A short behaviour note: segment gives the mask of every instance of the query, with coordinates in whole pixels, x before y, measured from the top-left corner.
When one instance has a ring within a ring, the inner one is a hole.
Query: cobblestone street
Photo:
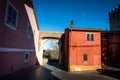
[[[30,69],[21,71],[21,72],[14,74],[12,74],[3,78],[0,79],[1,80],[118,80],[120,79],[119,75],[120,76],[119,72],[115,73],[117,72],[105,71],[100,70],[96,71],[90,71],[74,72],[67,72],[59,68],[59,65],[55,63],[51,63],[53,64],[46,64],[41,67],[42,66],[36,66]]]

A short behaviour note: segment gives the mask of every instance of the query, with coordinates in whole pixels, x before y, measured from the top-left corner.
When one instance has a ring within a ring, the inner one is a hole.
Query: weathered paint
[[[67,66],[69,71],[74,71],[89,70],[94,70],[100,68],[101,68],[101,42],[100,35],[101,37],[100,30],[97,31],[93,29],[94,30],[89,29],[91,30],[87,29],[78,29],[74,28],[76,29],[72,28],[73,29],[69,28],[71,29],[66,29],[64,39],[64,53],[61,53],[65,55],[62,57],[66,58],[64,60],[64,63],[65,61],[64,66]],[[94,35],[94,41],[86,41],[86,34],[88,33],[93,33]],[[83,60],[83,56],[85,53],[88,57],[88,60],[86,64]]]

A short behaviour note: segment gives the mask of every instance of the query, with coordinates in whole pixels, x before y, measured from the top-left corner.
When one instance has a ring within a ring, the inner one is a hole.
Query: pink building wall
[[[36,60],[36,56],[37,40],[37,33],[39,28],[38,27],[34,11],[32,7],[31,6],[30,0],[0,0],[0,3],[3,3],[0,6],[2,10],[0,10],[0,77],[3,76],[8,75],[8,74],[25,68],[29,67],[33,65],[35,65]],[[5,19],[6,15],[6,11],[8,2],[14,6],[17,10],[18,12],[18,16],[17,25],[16,29],[13,29],[7,25],[6,24]],[[33,35],[30,39],[27,35],[27,26],[29,22],[32,28]],[[25,54],[28,53],[29,53],[29,57],[28,61],[25,61]],[[31,17],[27,16],[30,15],[31,15]],[[34,40],[35,38],[36,40],[36,41]],[[29,11],[28,9],[29,7]]]
[[[29,61],[27,62],[24,61],[24,52],[0,52],[0,76],[6,75],[13,72],[26,68],[31,66],[35,64],[35,62],[36,58],[34,57],[36,57],[35,54],[36,53],[31,52],[33,53],[30,53]]]

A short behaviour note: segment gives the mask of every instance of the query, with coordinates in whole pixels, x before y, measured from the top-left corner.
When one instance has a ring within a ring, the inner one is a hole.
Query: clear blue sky
[[[116,6],[120,4],[120,0],[33,0],[34,2],[36,12],[39,26],[41,31],[55,31],[64,32],[65,28],[68,28],[70,25],[70,21],[73,20],[74,20],[74,26],[77,28],[100,28],[104,30],[109,30],[109,21],[108,12],[115,8]]]

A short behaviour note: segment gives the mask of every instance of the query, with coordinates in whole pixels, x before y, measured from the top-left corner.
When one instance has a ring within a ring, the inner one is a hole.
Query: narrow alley
[[[69,72],[62,70],[60,66],[56,63],[52,63],[48,64],[44,64],[43,66],[39,66],[37,65],[31,68],[23,70],[23,71],[15,73],[5,77],[1,78],[0,80],[118,80],[120,79],[119,75],[120,76],[118,73],[114,74],[113,72],[106,71],[101,73],[101,70],[100,72],[98,71],[90,71],[74,72]],[[109,76],[108,76],[104,74],[109,74]],[[114,75],[116,76],[113,76]]]

